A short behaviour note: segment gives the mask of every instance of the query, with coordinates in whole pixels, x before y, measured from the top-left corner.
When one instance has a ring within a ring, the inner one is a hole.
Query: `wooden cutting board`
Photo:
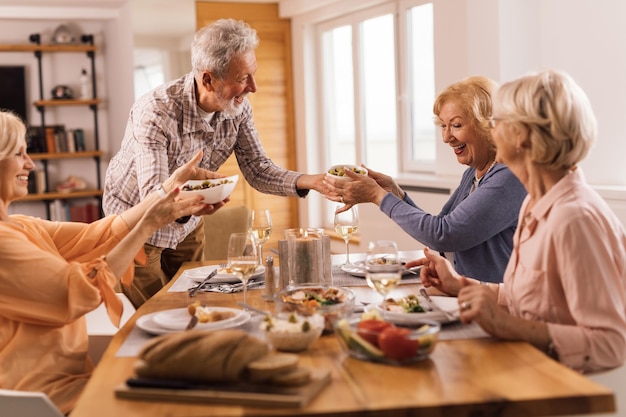
[[[121,398],[141,400],[176,401],[209,403],[236,404],[247,406],[288,407],[302,407],[309,403],[330,381],[330,372],[326,370],[313,370],[311,376],[311,381],[304,385],[296,387],[285,387],[248,383],[225,384],[186,389],[162,388],[132,387],[125,383],[118,386],[115,390],[116,397]]]

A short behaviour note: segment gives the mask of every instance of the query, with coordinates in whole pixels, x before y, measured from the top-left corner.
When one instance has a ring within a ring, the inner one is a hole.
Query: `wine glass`
[[[244,233],[232,233],[229,239],[227,256],[230,269],[243,282],[243,303],[247,305],[247,286],[249,278],[254,272],[259,264],[258,260],[256,244],[254,236],[249,232]]]
[[[263,244],[267,242],[271,234],[272,226],[272,222],[269,209],[260,209],[258,210],[251,210],[248,222],[248,229],[255,237],[258,247],[258,251],[259,264],[262,265],[263,263],[262,248]]]
[[[358,230],[358,212],[355,205],[348,210],[343,212],[335,212],[334,223],[335,230],[344,240],[346,244],[346,259],[343,265],[346,266],[351,265],[349,258],[349,242],[351,237]]]
[[[369,286],[383,296],[382,310],[384,315],[387,310],[387,294],[397,287],[400,282],[402,274],[401,273],[402,263],[398,256],[398,250],[395,241],[381,240],[375,241],[369,243],[367,256],[365,261],[366,279]]]

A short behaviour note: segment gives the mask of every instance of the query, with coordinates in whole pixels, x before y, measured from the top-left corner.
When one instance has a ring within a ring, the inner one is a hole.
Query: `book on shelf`
[[[45,131],[39,126],[29,126],[27,130],[26,138],[27,146],[27,152],[32,154],[33,153],[46,153],[46,138]]]
[[[73,130],[73,134],[75,146],[75,150],[78,152],[82,152],[86,151],[85,139],[84,134],[84,130],[80,128],[78,128]]]
[[[66,200],[58,199],[49,202],[50,221],[70,221],[88,223],[95,221],[101,218],[100,208],[97,202],[80,203],[76,202],[71,203]]]
[[[36,171],[33,170],[29,172],[28,179],[28,192],[29,194],[33,194],[37,193],[37,192]]]
[[[64,125],[47,125],[45,128],[45,152],[50,153],[63,152],[67,152],[67,147],[65,135],[65,129]]]
[[[92,202],[84,204],[77,204],[69,205],[69,220],[76,222],[90,223],[100,218],[100,213],[99,204]]]
[[[58,153],[59,152],[64,153],[68,152],[68,149],[66,133],[65,129],[56,129],[56,127],[54,132],[55,142],[55,147]]]
[[[67,150],[68,152],[72,153],[76,152],[75,140],[74,135],[74,130],[69,128],[66,132],[66,136]]]
[[[40,169],[33,170],[29,172],[28,185],[28,190],[29,194],[42,194],[47,191],[46,176],[44,169],[38,168]]]
[[[36,153],[47,153],[66,152],[70,153],[86,151],[84,132],[83,128],[67,129],[62,125],[48,125],[43,130],[41,126],[29,126],[27,132],[26,138],[27,144],[27,152],[31,154]]]

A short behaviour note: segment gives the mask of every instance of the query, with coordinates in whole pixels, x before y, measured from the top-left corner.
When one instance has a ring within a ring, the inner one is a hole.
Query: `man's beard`
[[[244,97],[244,101],[240,105],[236,104],[234,96],[231,100],[223,98],[221,89],[220,91],[216,91],[216,96],[218,104],[223,108],[222,112],[232,117],[238,116],[243,112],[246,93],[243,94],[239,97]]]

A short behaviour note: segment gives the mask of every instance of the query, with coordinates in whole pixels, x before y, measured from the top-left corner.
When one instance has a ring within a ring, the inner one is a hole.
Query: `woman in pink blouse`
[[[87,355],[88,341],[84,316],[104,302],[112,322],[119,326],[123,306],[113,290],[119,281],[129,283],[133,276],[132,264],[136,254],[143,254],[143,244],[156,230],[180,217],[207,210],[200,197],[177,201],[178,187],[187,179],[215,178],[217,174],[196,167],[201,157],[200,153],[168,179],[170,192],[161,196],[156,193],[120,215],[109,216],[90,224],[66,222],[52,222],[22,215],[8,215],[8,208],[11,202],[27,195],[28,175],[35,165],[26,152],[25,125],[13,113],[0,111],[0,388],[45,392],[64,414],[72,409],[94,366]]]
[[[514,247],[502,284],[479,285],[479,280],[459,276],[446,261],[433,251],[425,251],[426,257],[408,265],[426,264],[422,274],[422,283],[458,297],[462,322],[476,321],[487,333],[502,339],[526,341],[556,358],[565,365],[582,372],[591,372],[621,366],[626,359],[626,234],[623,226],[601,197],[587,183],[578,164],[586,155],[597,135],[596,120],[585,93],[568,75],[554,71],[545,71],[506,83],[496,92],[493,103],[492,133],[497,146],[497,159],[508,166],[526,187],[528,194],[521,208],[518,226],[514,238]]]

